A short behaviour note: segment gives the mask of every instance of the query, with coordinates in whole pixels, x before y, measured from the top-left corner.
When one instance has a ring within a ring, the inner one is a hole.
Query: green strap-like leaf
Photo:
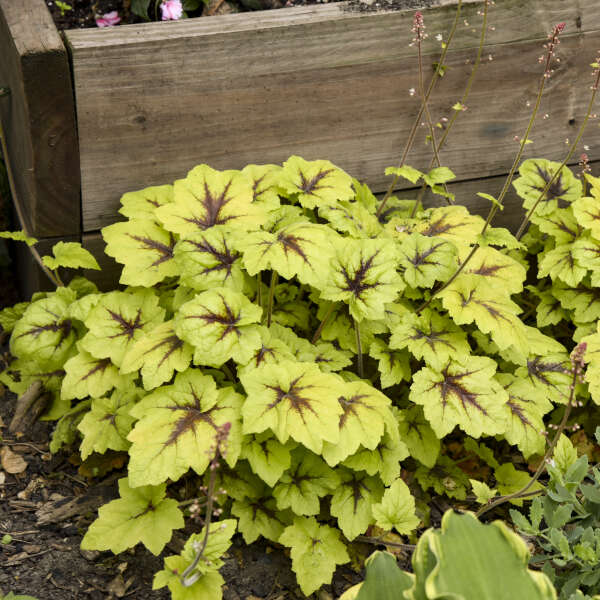
[[[80,342],[82,348],[97,358],[110,358],[115,365],[120,367],[125,355],[142,336],[162,322],[165,310],[158,306],[158,298],[152,290],[141,290],[122,292],[116,291],[105,294],[91,311],[85,321],[85,325],[89,330]]]
[[[173,385],[161,387],[145,397],[131,410],[131,414],[139,420],[127,438],[133,443],[130,449],[129,475],[132,485],[158,484],[168,479],[176,480],[191,468],[199,474],[204,473],[215,454],[217,443],[223,436],[223,428],[228,423],[229,431],[226,441],[219,450],[229,465],[234,466],[241,451],[241,437],[239,420],[242,397],[230,388],[217,389],[212,377],[202,374],[197,370],[191,369],[178,375]]]
[[[120,498],[100,507],[97,520],[92,523],[82,541],[81,548],[87,550],[111,550],[114,554],[118,554],[134,546],[139,542],[143,543],[154,555],[158,555],[171,538],[173,529],[183,528],[184,524],[183,514],[178,507],[176,500],[165,498],[166,484],[131,488],[127,478],[119,479],[119,488]]]
[[[473,437],[478,438],[484,434],[491,435],[502,433],[505,429],[505,419],[504,406],[508,399],[508,394],[493,378],[497,365],[492,359],[485,357],[470,356],[455,360],[451,359],[439,370],[426,366],[414,375],[410,393],[410,400],[424,407],[424,413],[432,428],[440,439],[452,431],[456,425]]]
[[[83,461],[93,452],[103,453],[110,449],[118,451],[128,450],[130,444],[126,439],[135,420],[129,413],[140,395],[139,391],[135,389],[127,392],[115,391],[110,398],[92,399],[91,410],[85,414],[78,426],[83,435],[83,439],[80,450]]]
[[[205,165],[199,165],[190,171],[185,179],[177,180],[174,184],[174,201],[158,208],[155,213],[166,229],[182,236],[217,225],[225,225],[244,230],[260,224],[266,212],[265,208],[258,203],[255,203],[251,180],[239,171],[217,171]]]
[[[355,240],[345,239],[336,242],[336,258],[334,259],[329,279],[321,290],[323,299],[335,301],[343,301],[348,304],[350,313],[355,320],[360,321],[364,319],[384,319],[384,305],[393,302],[404,287],[402,280],[396,271],[397,259],[397,252],[392,240],[380,238]]]
[[[289,508],[297,515],[318,515],[320,511],[320,498],[328,495],[337,488],[340,482],[338,475],[319,456],[308,452],[303,448],[297,448],[292,454],[291,468],[283,474],[273,490],[273,495],[276,500],[278,509],[283,510]]]
[[[314,517],[295,517],[292,525],[286,528],[279,539],[279,543],[291,548],[292,568],[296,574],[298,582],[303,593],[307,596],[320,588],[323,584],[330,583],[333,574],[337,565],[346,563],[350,560],[344,544],[340,539],[340,535],[338,531],[326,525],[320,525]]]
[[[261,346],[261,339],[259,329],[255,324],[259,322],[263,310],[252,302],[243,294],[228,288],[216,288],[199,294],[181,306],[175,317],[175,332],[177,336],[194,347],[194,362],[198,364],[218,367],[232,358],[238,363],[245,364],[249,362],[254,354]]]
[[[283,361],[278,365],[263,365],[243,375],[241,381],[248,395],[242,408],[244,433],[259,433],[271,429],[281,443],[286,443],[290,437],[316,453],[321,454],[324,440],[337,444],[340,438],[339,419],[343,411],[338,399],[338,390],[342,383],[342,379],[333,374],[321,372],[315,364],[287,361]]]
[[[121,373],[131,373],[141,370],[144,389],[151,390],[166,382],[170,381],[175,371],[181,372],[187,369],[192,359],[193,348],[182,340],[175,334],[173,320],[161,324],[143,335],[125,354],[121,367]]]
[[[321,206],[334,206],[338,201],[351,200],[354,196],[354,190],[352,186],[352,178],[330,162],[325,160],[307,161],[297,156],[291,156],[284,164],[281,174],[280,185],[287,197],[297,200],[303,207],[311,209]]]

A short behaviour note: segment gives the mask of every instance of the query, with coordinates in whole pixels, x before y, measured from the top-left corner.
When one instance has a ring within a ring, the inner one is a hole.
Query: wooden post
[[[74,235],[79,236],[81,215],[79,158],[73,94],[67,53],[43,0],[0,0],[0,87],[10,88],[10,94],[0,98],[0,117],[8,148],[7,160],[13,172],[17,197],[13,199],[24,219],[23,225],[29,234],[39,237]]]

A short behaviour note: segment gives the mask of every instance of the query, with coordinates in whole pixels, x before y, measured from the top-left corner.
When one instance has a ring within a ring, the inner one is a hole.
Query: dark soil
[[[171,598],[167,588],[151,592],[153,574],[163,568],[163,557],[179,552],[188,535],[201,529],[199,525],[192,525],[184,532],[177,532],[161,557],[155,557],[142,546],[116,556],[109,552],[86,552],[79,549],[83,533],[97,512],[89,503],[102,492],[103,503],[117,496],[116,479],[123,476],[124,472],[109,473],[102,479],[89,479],[78,472],[75,453],[61,452],[52,456],[47,450],[53,423],[36,422],[26,435],[17,440],[6,432],[17,400],[12,394],[2,392],[0,404],[0,443],[23,458],[27,464],[26,470],[19,474],[4,473],[5,481],[0,486],[0,540],[6,535],[12,536],[11,542],[0,544],[0,597],[9,592],[33,595],[40,600],[96,600],[122,598],[145,600]],[[286,550],[280,546],[261,542],[246,547],[238,534],[226,556],[221,573],[225,580],[224,600],[292,600],[304,598],[297,585]],[[332,584],[313,597],[322,600],[336,598],[351,585],[360,581],[360,575],[346,566],[338,569]],[[79,510],[67,517],[62,513],[73,499],[78,499]],[[47,524],[40,523],[46,513],[55,514],[53,520]]]
[[[70,0],[66,3],[71,6],[71,10],[61,10],[56,4],[55,0],[45,0],[58,29],[68,29],[96,27],[95,17],[114,11],[118,12],[121,19],[121,24],[130,24],[144,22],[141,18],[131,12],[128,0]],[[337,2],[342,0],[226,0],[226,11],[219,10],[214,14],[222,14],[222,12],[236,12],[260,9],[275,9],[285,7],[302,6]],[[420,8],[433,5],[437,0],[349,0],[349,10],[371,11]],[[214,10],[215,3],[221,5],[220,0],[213,0],[209,5],[199,10],[191,12],[188,16],[197,17],[211,15]],[[151,7],[150,14],[154,13]]]

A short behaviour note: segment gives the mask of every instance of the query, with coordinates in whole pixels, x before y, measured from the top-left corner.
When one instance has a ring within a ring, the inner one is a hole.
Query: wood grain
[[[72,55],[81,147],[83,231],[92,231],[114,221],[121,193],[183,177],[192,166],[205,162],[216,168],[239,168],[248,163],[282,162],[293,153],[309,159],[328,158],[380,192],[388,185],[383,169],[397,162],[420,102],[408,92],[417,86],[415,48],[410,46],[413,12],[355,13],[338,4],[159,24],[120,27],[105,31],[73,31],[66,34]],[[442,153],[442,160],[463,180],[508,172],[518,146],[512,139],[524,131],[541,72],[537,59],[547,32],[560,20],[568,22],[560,49],[561,62],[548,84],[541,115],[548,112],[550,119],[539,120],[526,156],[542,155],[556,159],[562,157],[584,113],[594,54],[600,43],[600,15],[594,0],[572,3],[561,0],[501,1],[493,8],[483,62],[465,112]],[[430,105],[435,119],[448,115],[463,91],[478,41],[481,3],[466,3],[460,25],[448,57],[448,69]],[[423,11],[430,36],[426,41],[426,73],[430,73],[440,49],[434,35],[449,31],[455,8],[449,3]],[[418,168],[427,168],[431,154],[422,128],[408,162]],[[600,146],[600,129],[590,126],[586,144]]]
[[[41,237],[48,236],[78,234],[80,230],[80,180],[74,104],[67,53],[43,0],[0,0],[0,86],[10,87],[11,94],[0,99],[0,117],[7,141],[10,164],[14,173],[16,190],[25,222],[24,226],[30,234]]]

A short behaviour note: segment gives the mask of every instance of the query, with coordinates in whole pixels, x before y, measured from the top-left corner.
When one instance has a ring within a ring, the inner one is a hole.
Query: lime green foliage
[[[12,592],[7,593],[9,594],[3,596],[1,600],[37,600],[37,598],[27,595],[22,595],[20,594],[16,595]]]
[[[53,257],[47,256],[42,257],[43,264],[53,271],[60,267],[69,268],[81,268],[99,270],[101,269],[96,260],[90,252],[82,247],[80,243],[70,242],[57,242],[53,247]]]
[[[284,165],[250,165],[242,170],[218,171],[202,164],[173,184],[124,194],[121,212],[128,219],[103,229],[108,253],[124,266],[120,282],[131,287],[103,293],[83,278],[0,313],[0,324],[10,335],[12,360],[0,375],[0,381],[20,395],[39,380],[52,399],[45,417],[58,420],[50,449],[77,445],[83,458],[94,459],[110,450],[129,458],[121,496],[92,526],[85,543],[119,552],[141,541],[156,551],[182,522],[174,497],[194,514],[211,485],[226,520],[227,546],[235,527],[249,544],[261,537],[290,547],[293,567],[306,594],[329,582],[335,566],[349,560],[345,547],[359,536],[390,532],[407,536],[429,519],[428,506],[435,495],[480,505],[520,489],[532,479],[527,467],[546,451],[548,425],[559,423],[570,397],[572,377],[569,350],[580,340],[586,343],[588,368],[571,411],[589,433],[599,419],[590,406],[600,403],[600,298],[596,291],[600,281],[600,220],[578,180],[566,169],[521,242],[504,229],[484,228],[485,221],[457,205],[423,209],[413,200],[393,198],[378,217],[379,202],[370,190],[331,163],[291,157]],[[192,536],[182,554],[168,558],[154,585],[167,585],[175,598],[220,597],[219,557],[209,565],[202,537]],[[557,167],[543,161],[525,161],[515,186],[529,207],[542,180]],[[430,534],[416,552],[417,598],[425,598],[423,572],[442,586],[442,575],[433,577],[436,535]],[[453,173],[441,167],[424,174],[406,166],[389,172],[442,194]],[[574,452],[563,439],[557,444],[554,468],[565,477]],[[592,201],[600,200],[600,180],[587,177]],[[219,538],[219,522],[209,525],[208,547]],[[168,523],[161,527],[156,506],[164,507]],[[156,516],[160,534],[144,523]],[[108,532],[121,526],[127,531],[117,539]],[[455,270],[474,252],[458,276]]]
[[[0,231],[0,239],[12,239],[10,240],[25,242],[28,246],[32,246],[39,241],[37,239],[29,236],[23,231],[10,232],[6,231]]]
[[[119,479],[119,488],[120,498],[112,501],[100,508],[98,518],[91,525],[82,542],[82,548],[90,550],[110,550],[116,554],[134,546],[140,541],[154,554],[158,556],[171,537],[173,530],[184,526],[183,515],[177,506],[177,501],[165,497],[166,485],[137,487],[131,488],[127,478]]]
[[[535,553],[531,560],[532,564],[543,565],[543,570],[550,578],[559,592],[559,598],[571,600],[589,598],[594,594],[600,593],[600,470],[596,467],[589,467],[587,455],[578,458],[576,450],[564,434],[555,449],[552,460],[548,468],[550,480],[544,496],[535,497],[528,511],[529,519],[522,513],[515,510],[510,511],[513,522],[522,534],[535,540]]]
[[[413,555],[413,575],[401,572],[392,556],[379,554],[367,561],[367,574],[357,593],[347,594],[340,600],[378,600],[382,598],[405,598],[411,600],[424,600],[438,598],[449,598],[465,600],[507,600],[511,598],[525,598],[533,600],[556,600],[556,593],[549,579],[544,574],[527,569],[529,554],[525,542],[502,522],[496,521],[489,525],[482,524],[470,513],[459,514],[449,509],[443,516],[441,529],[428,529],[422,536]],[[391,585],[397,586],[396,596],[391,596],[389,590]]]

